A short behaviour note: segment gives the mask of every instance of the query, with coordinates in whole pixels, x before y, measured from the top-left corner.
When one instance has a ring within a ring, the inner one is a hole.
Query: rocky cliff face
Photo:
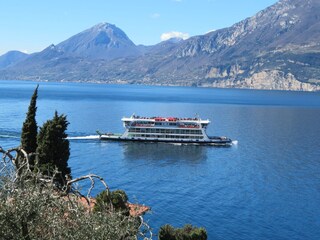
[[[237,80],[231,80],[231,79],[223,81],[212,81],[211,83],[207,82],[201,86],[207,87],[230,88],[241,88],[252,89],[275,90],[282,90],[305,91],[320,91],[320,85],[317,85],[308,83],[304,83],[299,81],[291,74],[284,75],[284,73],[276,70],[269,71],[263,71],[258,73],[254,73],[251,77],[246,78]]]
[[[127,37],[123,31],[110,24],[99,24],[87,30],[72,37],[56,46],[52,45],[40,53],[32,55],[26,60],[0,71],[0,79],[29,79],[75,81],[84,81],[116,83],[127,83],[169,85],[224,87],[232,87],[266,89],[300,90],[309,91],[320,90],[320,0],[282,0],[277,3],[249,18],[237,23],[230,27],[180,41],[168,41],[152,46],[137,46]]]
[[[319,67],[320,61],[320,46],[319,42],[320,36],[320,1],[316,0],[299,1],[295,0],[282,0],[276,4],[258,13],[254,16],[238,23],[229,28],[219,30],[206,35],[193,38],[179,46],[175,54],[177,58],[191,59],[192,58],[206,58],[206,64],[200,63],[203,67],[204,77],[203,84],[207,85],[211,82],[225,81],[229,83],[247,79],[256,80],[257,74],[268,72],[275,70],[285,76],[290,73],[297,81],[313,84],[315,83],[320,84],[320,71]],[[293,85],[287,85],[283,84],[284,89],[298,89]],[[264,88],[263,85],[257,83],[252,85],[256,88]],[[279,88],[274,85],[275,90]],[[283,81],[288,80],[282,77]],[[271,74],[270,77],[275,76]]]

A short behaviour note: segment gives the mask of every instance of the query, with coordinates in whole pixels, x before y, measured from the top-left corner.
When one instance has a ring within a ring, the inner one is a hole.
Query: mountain
[[[302,82],[319,82],[320,44],[320,1],[316,0],[306,0],[302,1],[294,0],[283,0],[251,17],[228,28],[213,32],[206,35],[193,38],[186,42],[177,50],[175,54],[177,58],[206,58],[206,64],[200,63],[201,67],[206,67],[206,72],[205,79],[209,82],[215,79],[220,80],[236,80],[255,77],[260,73],[277,73],[284,76],[293,76]]]
[[[101,23],[70,38],[64,41],[57,45],[57,48],[65,53],[70,56],[81,57],[93,59],[108,59],[108,60],[116,58],[123,57],[135,56],[140,55],[140,52],[136,45],[132,42],[122,30],[118,28],[114,25],[107,23]]]
[[[0,57],[0,69],[3,69],[7,67],[12,66],[20,61],[21,61],[27,58],[28,54],[22,53],[24,52],[16,51],[10,51],[5,54],[1,56]]]
[[[105,23],[97,25],[76,35],[57,45],[52,45],[41,52],[33,55],[15,65],[0,71],[0,79],[33,79],[62,81],[90,81],[114,83],[127,83],[169,85],[223,87],[255,88],[260,89],[313,90],[320,90],[320,0],[281,0],[253,16],[233,25],[233,26],[184,40],[175,39],[162,42],[153,46],[135,45],[126,35],[123,31],[111,24]]]

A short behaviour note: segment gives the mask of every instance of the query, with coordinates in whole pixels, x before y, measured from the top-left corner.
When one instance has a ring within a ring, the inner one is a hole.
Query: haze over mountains
[[[16,54],[14,58],[8,53],[0,57],[0,79],[17,79],[59,81],[80,81],[169,85],[198,86],[250,88],[263,89],[311,90],[320,90],[320,0],[282,0],[272,6],[228,28],[221,29],[207,34],[193,37],[186,40],[172,39],[153,46],[135,45],[122,30],[109,23],[101,23],[74,36],[56,45],[52,45],[40,52],[27,56],[23,54]]]

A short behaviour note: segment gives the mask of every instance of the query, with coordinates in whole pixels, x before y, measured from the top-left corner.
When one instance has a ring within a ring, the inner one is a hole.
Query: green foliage
[[[126,202],[127,204],[128,198],[125,192],[126,191],[120,190],[114,190],[116,191],[112,191],[111,194],[110,198],[113,205],[116,209],[120,209],[123,210],[127,209]]]
[[[65,183],[67,174],[70,178],[71,171],[68,165],[68,160],[70,155],[70,151],[69,142],[66,138],[67,138],[66,130],[69,123],[68,122],[65,115],[60,115],[60,117],[56,111],[53,119],[48,121],[44,123],[43,127],[41,127],[38,136],[37,160],[37,164],[42,173],[48,175],[52,176],[56,168],[61,174],[56,179],[62,187]]]
[[[60,196],[54,187],[50,185],[43,186],[30,184],[24,184],[15,187],[14,191],[7,192],[1,187],[0,192],[0,238],[16,240],[25,239],[73,239],[108,239],[112,240],[123,239],[135,239],[139,229],[139,224],[136,218],[125,216],[115,211],[110,211],[102,213],[97,212],[93,213],[89,211],[77,202],[76,198],[69,196],[69,198]]]
[[[207,234],[205,229],[204,228],[200,228],[194,227],[190,224],[186,224],[183,228],[179,228],[175,229],[171,225],[165,224],[167,225],[162,226],[159,231],[158,238],[160,240],[206,240],[207,238]]]
[[[163,226],[162,225],[159,231],[158,238],[160,240],[176,240],[175,234],[175,230],[171,225],[167,224]]]
[[[72,185],[68,193],[57,188],[53,178],[29,169],[23,175],[17,176],[14,170],[15,156],[11,153],[21,151],[20,148],[11,149],[6,151],[0,147],[0,153],[2,153],[2,157],[0,157],[0,239],[16,240],[47,239],[57,240],[72,239],[95,239],[126,240],[140,239],[148,239],[140,218],[123,215],[121,211],[116,211],[113,207],[104,212],[93,212],[89,206],[85,203],[83,198],[76,187]],[[107,184],[102,180],[107,190],[108,188]],[[93,182],[93,178],[88,177]],[[94,181],[91,186],[93,189]],[[77,182],[82,180],[79,178]]]
[[[107,190],[105,190],[96,196],[96,204],[94,208],[95,213],[96,212],[103,212],[109,209],[112,203],[112,207],[117,211],[121,211],[123,215],[129,216],[129,209],[127,205],[126,204],[128,200],[128,198],[124,190],[116,190],[111,192]]]
[[[37,85],[36,89],[35,89],[30,101],[30,103],[27,114],[26,118],[23,124],[21,138],[21,147],[28,153],[35,153],[37,148],[37,132],[36,113],[37,109],[36,105],[38,94],[38,89],[39,85]],[[32,167],[34,164],[34,157],[30,157],[30,163],[29,163]]]

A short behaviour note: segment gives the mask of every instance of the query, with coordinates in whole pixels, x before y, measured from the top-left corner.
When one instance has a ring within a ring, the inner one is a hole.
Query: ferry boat
[[[203,120],[198,117],[194,118],[161,117],[141,117],[133,114],[131,117],[123,117],[122,120],[125,131],[123,134],[105,133],[98,132],[100,140],[132,141],[147,142],[161,142],[183,144],[209,145],[222,146],[232,146],[232,139],[222,136],[209,136],[206,134],[206,130],[211,120]]]

